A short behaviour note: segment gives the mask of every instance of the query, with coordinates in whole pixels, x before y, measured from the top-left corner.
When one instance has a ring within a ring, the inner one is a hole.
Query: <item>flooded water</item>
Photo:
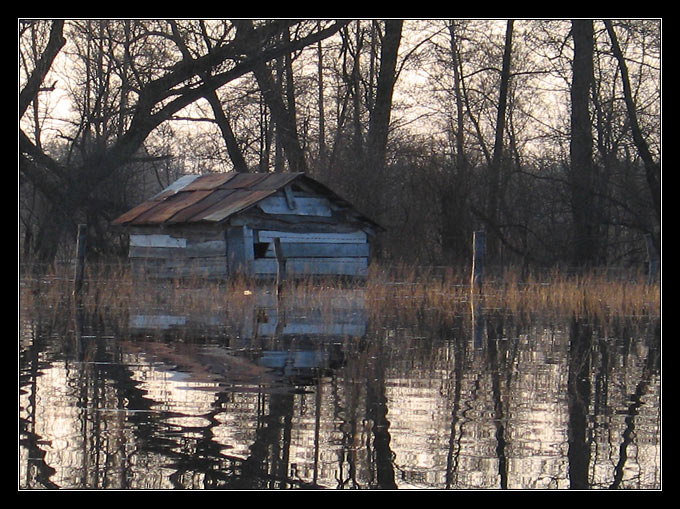
[[[335,313],[296,302],[283,307],[255,301],[251,309],[194,315],[166,309],[130,309],[124,319],[75,313],[24,314],[20,322],[19,405],[19,489],[284,489],[307,488],[346,489],[652,489],[661,489],[660,331],[658,321],[619,319],[599,321],[571,317],[529,320],[493,313],[439,317],[435,309],[407,318],[373,316],[360,296],[340,299]]]

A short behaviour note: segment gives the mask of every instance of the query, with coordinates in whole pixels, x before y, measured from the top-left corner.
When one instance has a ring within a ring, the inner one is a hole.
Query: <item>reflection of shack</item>
[[[360,289],[339,289],[335,290],[325,290],[323,295],[312,298],[296,298],[292,296],[278,305],[276,296],[270,293],[260,293],[255,296],[255,315],[253,319],[234,324],[240,331],[233,345],[243,349],[258,348],[261,352],[260,364],[280,370],[285,376],[302,376],[316,372],[320,368],[331,369],[338,366],[342,359],[343,346],[345,342],[364,337],[366,333],[367,319],[365,304],[365,291]]]
[[[369,240],[381,227],[361,214],[350,204],[325,186],[301,173],[248,173],[228,172],[203,175],[186,175],[155,196],[116,219],[112,225],[126,228],[130,235],[130,259],[134,272],[162,278],[206,277],[219,279],[236,274],[271,276],[277,273],[274,245],[276,237],[280,240],[281,254],[286,260],[286,271],[289,276],[322,275],[363,277],[367,275],[370,251]]]
[[[238,307],[214,310],[175,309],[171,306],[163,307],[145,306],[145,302],[156,302],[160,299],[148,298],[153,291],[163,293],[163,286],[144,285],[144,297],[133,303],[130,312],[130,330],[135,335],[156,334],[171,338],[176,336],[185,340],[191,337],[217,338],[227,351],[253,359],[258,366],[274,369],[295,383],[304,383],[305,376],[318,375],[343,363],[343,344],[365,336],[367,324],[367,316],[365,304],[365,290],[349,288],[328,289],[312,297],[289,295],[280,298],[262,288],[256,289],[249,298],[241,300]],[[193,288],[173,288],[173,293],[189,292],[189,301],[195,292],[198,297],[201,290]]]
[[[328,375],[349,361],[347,353],[362,347],[367,328],[366,290],[350,288],[325,289],[316,295],[287,293],[281,299],[261,287],[245,298],[239,298],[219,309],[192,310],[181,305],[200,295],[201,288],[174,288],[174,300],[164,301],[166,285],[146,283],[130,309],[130,333],[144,339],[129,342],[126,349],[141,353],[157,378],[161,380],[158,401],[184,417],[189,436],[194,435],[199,424],[187,417],[209,418],[209,431],[201,434],[209,438],[200,447],[225,447],[218,457],[219,469],[208,461],[196,461],[192,454],[185,465],[209,465],[209,479],[217,471],[232,472],[221,477],[222,487],[250,489],[276,486],[333,484],[334,454],[325,445],[338,443],[344,432],[338,430],[333,419],[335,407],[324,385],[336,378]],[[173,487],[192,483],[199,471],[186,470],[173,474]],[[192,448],[183,443],[179,455]],[[194,390],[192,395],[178,389],[187,387]],[[149,382],[143,389],[150,391],[155,385]],[[181,300],[182,290],[189,294]],[[152,296],[154,290],[162,295]]]

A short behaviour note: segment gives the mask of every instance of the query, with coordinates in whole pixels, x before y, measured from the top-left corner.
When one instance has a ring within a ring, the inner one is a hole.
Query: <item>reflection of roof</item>
[[[167,225],[199,222],[218,223],[252,206],[296,180],[303,181],[309,187],[338,203],[347,207],[351,205],[324,186],[301,173],[242,173],[232,172],[201,175],[186,175],[153,197],[130,210],[113,221],[113,225]],[[380,227],[367,218],[360,217],[364,221]]]

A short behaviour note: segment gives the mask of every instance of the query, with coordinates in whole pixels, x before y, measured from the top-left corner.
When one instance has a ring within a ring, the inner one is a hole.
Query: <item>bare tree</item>
[[[310,171],[387,228],[384,251],[435,263],[468,261],[470,232],[484,225],[489,231],[489,253],[496,253],[503,263],[572,262],[587,264],[643,261],[645,253],[639,234],[654,232],[656,244],[660,244],[660,29],[655,20],[620,20],[598,24],[589,20],[420,20],[86,20],[29,20],[20,22],[20,213],[26,249],[53,260],[57,243],[73,241],[77,222],[90,223],[91,249],[112,252],[96,239],[115,240],[106,230],[110,219],[183,171],[213,170],[228,158],[238,171]],[[53,107],[64,90],[69,102],[69,116]],[[412,72],[417,79],[401,79]]]
[[[639,124],[635,105],[632,93],[627,65],[619,44],[618,39],[611,20],[603,20],[610,38],[613,52],[617,60],[620,70],[625,102],[633,138],[645,168],[645,175],[655,210],[658,229],[653,233],[653,237],[656,250],[660,253],[661,234],[660,230],[661,218],[661,170],[660,163],[654,160]]]
[[[214,116],[215,121],[221,132],[229,155],[234,166],[234,170],[240,172],[248,172],[249,170],[245,158],[237,141],[230,122],[224,111],[216,90],[208,90],[204,96],[210,105]],[[174,20],[169,20],[172,30],[173,39],[179,48],[185,60],[191,60],[193,57],[186,43],[183,39],[177,24]],[[200,21],[204,42],[208,51],[213,50],[213,45],[206,32],[204,23]],[[211,80],[210,71],[205,71],[201,76],[204,81]]]
[[[264,99],[271,112],[277,128],[277,134],[282,145],[288,161],[290,171],[301,172],[307,172],[307,163],[298,136],[295,116],[295,112],[290,109],[293,105],[288,94],[288,101],[284,101],[281,88],[264,62],[259,62],[253,66],[252,71],[256,78]],[[265,42],[254,28],[252,20],[235,20],[235,24],[237,28],[237,38],[242,44],[247,55],[256,55]],[[290,55],[288,53],[284,53],[280,56]]]
[[[129,122],[123,132],[83,156],[80,161],[66,165],[47,153],[20,128],[19,137],[20,163],[20,175],[61,213],[51,229],[55,238],[61,237],[61,232],[74,231],[76,224],[85,213],[88,217],[88,222],[105,224],[120,211],[121,204],[110,199],[110,185],[121,177],[122,169],[136,156],[151,133],[179,111],[222,86],[259,68],[269,61],[317,42],[337,32],[347,21],[330,22],[319,28],[306,31],[290,42],[280,39],[280,33],[298,21],[274,20],[253,28],[253,38],[245,41],[238,37],[226,40],[193,58],[181,58],[173,63],[157,63],[153,74],[143,75],[137,71],[134,60],[127,61],[131,72],[136,78],[137,94],[135,103],[126,105],[130,113]],[[46,73],[44,64],[24,88],[22,104],[28,104]],[[173,54],[159,44],[148,43],[143,50],[148,52],[156,50],[167,57]],[[50,45],[44,61],[49,62],[48,56],[55,53],[56,42]],[[56,254],[53,248],[43,252],[43,258],[50,259]],[[262,46],[252,46],[249,41],[262,41]],[[155,37],[155,29],[148,32],[147,37]],[[55,25],[55,33],[59,32],[60,25]],[[161,37],[167,41],[167,33]]]

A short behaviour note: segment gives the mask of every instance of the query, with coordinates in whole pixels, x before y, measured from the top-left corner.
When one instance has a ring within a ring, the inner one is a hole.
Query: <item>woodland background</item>
[[[500,265],[548,266],[636,266],[646,262],[648,245],[661,252],[661,20],[340,19],[201,20],[93,19],[65,20],[19,19],[18,24],[19,82],[19,256],[22,263],[49,263],[72,256],[78,223],[88,224],[88,257],[106,260],[126,254],[126,237],[110,227],[110,221],[185,173],[237,171],[303,171],[325,183],[386,228],[376,250],[377,259],[429,265],[468,263],[473,230],[487,230],[487,260]]]

